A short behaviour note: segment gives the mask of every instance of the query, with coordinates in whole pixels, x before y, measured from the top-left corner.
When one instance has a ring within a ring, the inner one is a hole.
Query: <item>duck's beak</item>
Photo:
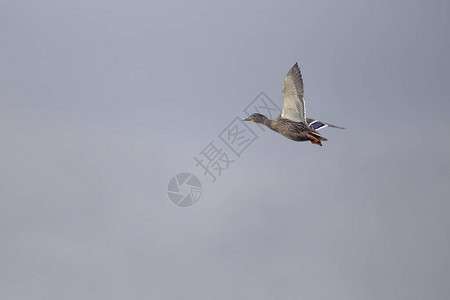
[[[241,120],[243,121],[250,121],[250,117],[247,118],[243,119]]]

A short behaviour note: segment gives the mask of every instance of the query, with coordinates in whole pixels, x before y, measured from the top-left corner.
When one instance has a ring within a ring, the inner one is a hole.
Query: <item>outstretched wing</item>
[[[306,124],[306,114],[304,98],[303,83],[301,73],[297,63],[289,70],[289,71],[284,79],[282,88],[283,106],[281,117],[297,122],[302,122]]]
[[[331,124],[327,123],[317,120],[309,118],[307,118],[307,123],[309,126],[315,130],[319,130],[326,127],[331,127],[335,128],[344,129],[346,128],[341,127]]]

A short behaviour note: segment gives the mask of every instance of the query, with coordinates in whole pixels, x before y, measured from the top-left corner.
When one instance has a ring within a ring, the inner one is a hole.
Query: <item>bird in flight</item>
[[[331,127],[343,129],[345,128],[306,117],[303,84],[301,73],[297,62],[289,71],[284,79],[282,87],[283,108],[280,116],[272,120],[261,114],[255,113],[242,121],[251,121],[260,124],[262,124],[288,138],[295,141],[309,141],[322,147],[321,141],[327,141],[326,138],[319,134],[318,130],[327,127]]]

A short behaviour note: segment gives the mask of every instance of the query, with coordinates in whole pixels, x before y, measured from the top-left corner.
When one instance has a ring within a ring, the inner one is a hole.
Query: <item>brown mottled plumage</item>
[[[251,121],[257,123],[262,124],[288,138],[295,141],[308,141],[308,140],[321,146],[320,140],[327,141],[327,139],[321,136],[318,132],[311,128],[307,125],[301,122],[295,122],[280,116],[272,120],[269,119],[261,114],[255,113],[242,121]]]

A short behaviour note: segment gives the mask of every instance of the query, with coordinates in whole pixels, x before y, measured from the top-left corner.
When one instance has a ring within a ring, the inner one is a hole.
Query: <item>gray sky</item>
[[[450,299],[450,205],[449,112],[450,72],[449,1],[260,1],[242,2],[178,1],[159,3],[146,1],[2,1],[0,8],[2,50],[0,54],[0,160],[0,299],[418,299]],[[295,143],[273,132],[259,133],[259,138],[212,184],[192,160],[210,141],[219,141],[218,134],[262,91],[281,106],[281,82],[290,67],[298,61],[303,74],[308,115],[348,128],[320,131],[330,140],[321,148],[309,143]],[[169,180],[179,172],[193,172],[203,183],[203,194],[197,205],[179,209],[168,200],[166,191]]]

